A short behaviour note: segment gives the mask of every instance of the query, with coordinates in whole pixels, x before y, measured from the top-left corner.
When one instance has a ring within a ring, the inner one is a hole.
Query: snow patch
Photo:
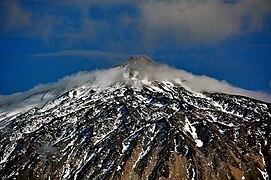
[[[197,148],[198,147],[202,147],[203,146],[203,142],[199,139],[198,138],[196,131],[196,129],[190,122],[186,116],[185,118],[185,125],[183,130],[186,132],[189,132],[192,136],[196,143]]]

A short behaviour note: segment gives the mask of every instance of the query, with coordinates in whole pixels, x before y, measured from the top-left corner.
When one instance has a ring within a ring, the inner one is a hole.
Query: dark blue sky
[[[267,0],[255,0],[233,1],[218,0],[188,1],[184,0],[162,1],[149,0],[144,1],[120,0],[113,1],[107,0],[78,1],[74,0],[61,1],[41,0],[8,0],[0,2],[0,94],[10,94],[27,90],[40,83],[54,82],[66,75],[80,71],[86,71],[110,67],[134,54],[145,54],[160,62],[200,75],[207,75],[220,80],[224,80],[236,86],[246,89],[271,93],[271,2]]]

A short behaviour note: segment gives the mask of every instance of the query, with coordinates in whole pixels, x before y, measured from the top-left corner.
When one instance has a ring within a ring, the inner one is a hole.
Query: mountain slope
[[[220,93],[199,93],[193,91],[178,81],[155,80],[146,78],[142,69],[149,67],[156,67],[157,64],[142,57],[135,57],[120,66],[124,81],[116,81],[109,85],[101,87],[90,83],[72,89],[40,108],[34,108],[23,114],[2,119],[0,123],[0,176],[4,179],[107,179],[216,179],[269,179],[271,172],[271,152],[270,148],[271,140],[271,104],[238,95],[232,95]]]

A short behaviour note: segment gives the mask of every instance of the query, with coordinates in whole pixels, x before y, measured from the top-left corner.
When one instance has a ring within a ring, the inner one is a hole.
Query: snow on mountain
[[[269,179],[271,172],[271,104],[247,97],[249,92],[252,97],[261,97],[266,101],[270,101],[260,94],[235,88],[222,82],[203,76],[195,76],[189,73],[158,64],[143,55],[130,58],[125,62],[111,69],[89,73],[80,73],[63,79],[56,83],[37,87],[27,92],[9,97],[1,102],[0,139],[0,177],[6,179],[164,179]],[[11,112],[21,112],[13,116]],[[32,108],[35,104],[40,107]]]
[[[5,96],[0,96],[0,119],[22,113],[35,107],[40,107],[49,101],[54,99],[64,93],[77,87],[84,86],[104,88],[109,86],[118,82],[132,82],[136,84],[138,79],[140,83],[157,80],[158,81],[167,81],[180,84],[187,89],[196,92],[218,92],[230,94],[241,95],[261,100],[267,102],[271,102],[271,95],[265,93],[250,91],[235,87],[224,81],[220,81],[206,76],[197,76],[187,72],[169,67],[161,64],[157,64],[152,60],[145,56],[135,56],[130,58],[119,66],[106,70],[100,70],[92,72],[81,72],[65,77],[54,83],[44,84],[39,85],[28,91]],[[127,73],[129,68],[136,69],[131,73],[135,73],[131,77]]]

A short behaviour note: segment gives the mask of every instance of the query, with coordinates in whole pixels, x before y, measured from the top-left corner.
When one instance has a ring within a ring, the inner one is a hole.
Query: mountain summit
[[[206,83],[215,81],[204,77],[200,78],[184,72],[170,69],[166,66],[158,65],[148,58],[143,56],[130,57],[123,65],[109,70],[87,74],[81,74],[62,81],[58,84],[40,90],[17,101],[18,104],[26,104],[38,98],[55,97],[43,105],[23,112],[2,117],[0,121],[0,178],[5,179],[147,179],[269,179],[271,175],[271,104],[243,96],[223,93],[194,91],[201,86],[199,79]],[[15,111],[10,106],[3,106]]]
[[[129,57],[126,61],[125,61],[120,65],[131,65],[129,66],[136,65],[140,65],[138,64],[145,65],[151,65],[155,64],[154,60],[153,60],[150,58],[144,55],[137,55]]]

